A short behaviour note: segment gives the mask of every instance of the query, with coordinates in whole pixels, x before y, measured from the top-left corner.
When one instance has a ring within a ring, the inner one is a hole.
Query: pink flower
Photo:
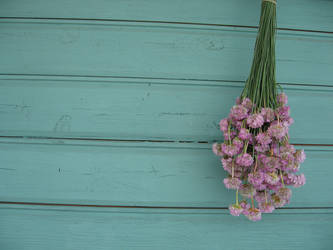
[[[242,121],[234,120],[232,120],[232,125],[238,130],[240,130],[242,126]]]
[[[263,117],[265,122],[270,122],[274,120],[275,118],[275,114],[273,109],[269,108],[262,108],[261,110],[261,114]]]
[[[269,151],[270,148],[268,144],[266,146],[265,144],[263,145],[259,144],[255,146],[255,150],[262,153]]]
[[[269,191],[265,196],[265,192],[261,191],[260,192],[256,192],[255,196],[254,197],[255,200],[259,203],[267,202],[266,201],[266,197],[267,195],[267,199],[270,200],[270,195]]]
[[[280,180],[280,177],[274,172],[267,172],[269,173],[265,173],[264,180],[267,183],[273,185],[277,184]]]
[[[237,154],[238,154],[239,150],[239,148],[235,145],[231,144],[233,145],[228,145],[224,143],[222,145],[221,143],[221,148],[223,149],[221,149],[223,153],[229,156],[233,156]]]
[[[234,146],[235,145],[240,151],[242,149],[244,144],[243,141],[236,137],[237,138],[234,138],[232,142]]]
[[[230,214],[234,216],[238,216],[243,212],[243,208],[239,205],[235,204],[231,205],[229,207]]]
[[[236,132],[234,131],[230,131],[230,133],[228,132],[224,132],[224,140],[227,141],[229,140],[229,136],[231,140],[236,136]]]
[[[290,107],[288,106],[282,106],[284,107],[280,107],[276,110],[278,111],[279,119],[284,120],[288,119],[290,116]]]
[[[249,214],[249,210],[251,206],[250,207],[250,203],[249,205],[245,200],[242,200],[240,203],[240,205],[243,209],[242,213],[245,215],[248,215]]]
[[[286,152],[291,153],[295,153],[296,151],[295,147],[293,145],[289,144],[286,144],[280,147],[280,153],[288,153]]]
[[[255,186],[261,185],[264,180],[264,174],[261,172],[258,171],[254,173],[249,173],[248,175],[248,179],[249,183],[250,183]]]
[[[262,220],[261,219],[261,213],[259,209],[257,208],[251,208],[248,210],[248,214],[246,216],[249,220],[254,221]]]
[[[249,126],[249,127],[253,128],[257,128],[261,127],[264,123],[264,119],[262,115],[260,114],[254,114],[250,115],[247,119],[247,123]]]
[[[232,160],[234,159],[230,158],[222,158],[221,163],[222,161],[222,165],[225,171],[227,171],[231,176],[232,174]],[[234,177],[240,177],[242,175],[242,171],[241,167],[240,167],[235,164],[234,165]]]
[[[272,213],[275,208],[271,203],[266,203],[267,202],[263,203],[259,203],[259,208],[262,213]]]
[[[306,182],[306,178],[305,178],[304,174],[300,174],[302,175],[295,175],[293,179],[294,187],[299,187],[303,186]]]
[[[257,142],[263,145],[267,145],[271,143],[272,141],[271,137],[266,133],[260,132],[262,133],[259,133],[256,137]]]
[[[294,156],[295,156],[295,159],[297,163],[303,163],[306,158],[306,156],[304,150],[296,150],[296,152]]]
[[[242,127],[239,131],[238,137],[243,140],[249,140],[251,137],[251,135],[247,129],[243,128]]]
[[[246,108],[246,109],[250,111],[252,108],[252,102],[249,98],[245,98],[242,100],[242,104],[240,104]]]
[[[277,100],[280,105],[286,105],[288,102],[288,98],[286,94],[285,93],[281,93],[277,96]]]
[[[275,194],[274,194],[271,196],[273,204],[276,207],[283,207],[287,202],[288,201],[284,199]]]
[[[288,131],[288,127],[283,126],[281,123],[272,123],[268,129],[268,132],[269,136],[273,137],[279,140],[283,138],[283,137],[287,135]]]
[[[244,106],[240,105],[234,105],[231,109],[230,114],[230,118],[231,118],[235,120],[242,120],[246,118],[247,118],[248,114],[248,111]]]
[[[247,153],[246,153],[239,155],[236,159],[236,163],[241,166],[248,167],[252,165],[254,161],[251,155]]]
[[[259,154],[258,159],[259,162],[265,169],[266,170],[271,172],[280,167],[280,158],[273,156],[267,156],[263,154]]]
[[[224,132],[224,133],[228,132],[228,127],[229,123],[227,118],[225,118],[221,120],[219,124],[220,126],[220,130]]]
[[[235,178],[229,177],[227,179],[226,177],[223,181],[226,187],[226,188],[231,189],[239,189],[240,186],[242,182],[239,178]]]
[[[256,195],[256,190],[249,184],[241,184],[239,189],[239,193],[244,197],[248,198],[252,198],[250,197]]]
[[[224,169],[229,172],[230,170],[231,172],[232,164],[232,160],[234,159],[230,158],[222,158],[221,161]]]
[[[286,119],[282,121],[283,126],[288,127],[292,124],[294,123],[294,119],[290,117],[286,118]]]
[[[215,143],[212,145],[212,149],[215,155],[219,156],[223,156],[222,147],[221,149],[221,144]]]
[[[280,188],[277,192],[276,194],[282,199],[287,200],[285,201],[289,201],[291,196],[292,191],[291,190],[291,189],[284,187],[285,188]]]

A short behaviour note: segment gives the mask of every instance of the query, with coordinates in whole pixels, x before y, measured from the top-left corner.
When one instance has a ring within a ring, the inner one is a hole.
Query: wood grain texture
[[[44,202],[90,204],[126,205],[177,206],[225,207],[234,201],[234,191],[226,190],[222,181],[226,174],[221,165],[219,158],[215,157],[208,144],[170,143],[134,143],[77,141],[73,140],[32,140],[2,139],[0,146],[0,157],[2,161],[0,180],[0,200],[6,201]],[[303,188],[295,189],[291,204],[292,207],[333,207],[331,194],[333,190],[330,182],[333,171],[332,165],[333,159],[333,153],[331,147],[306,147],[307,159],[302,166],[302,170],[307,178],[307,183]]]
[[[121,0],[123,1],[111,0],[108,1],[100,0],[91,1],[87,0],[73,0],[69,1],[63,0],[54,1],[48,0],[28,0],[24,1],[14,0],[8,0],[1,3],[0,16],[24,17],[67,18],[113,19],[139,20],[177,22],[211,23],[216,24],[249,25],[258,25],[259,19],[261,1],[235,0],[231,1],[225,0],[198,0],[186,1],[172,0],[168,1],[158,0]],[[277,7],[277,15],[278,26],[288,28],[332,31],[333,17],[332,13],[333,5],[333,1],[317,0],[279,0]]]
[[[211,142],[223,138],[218,129],[218,121],[227,115],[249,73],[257,29],[261,1],[237,0],[194,0],[190,1],[132,0],[115,1],[95,0],[52,1],[48,0],[3,0],[0,5],[0,157],[0,249],[7,250],[146,249],[201,249],[258,249],[266,250],[333,249],[333,207],[331,177],[333,173],[333,146],[304,146],[307,158],[301,169],[308,181],[303,188],[294,189],[290,205],[271,214],[264,215],[263,221],[256,223],[229,215],[226,207],[234,201],[234,192],[226,190],[222,181],[226,175],[219,160],[211,151]],[[277,54],[277,79],[286,90],[295,122],[290,131],[292,143],[321,144],[333,144],[333,83],[331,73],[333,69],[333,1],[321,0],[278,0],[278,15]],[[72,205],[109,205],[132,206],[132,208],[76,207]],[[33,202],[27,205],[14,205],[7,202]],[[137,206],[148,206],[156,208],[141,208]],[[44,203],[43,207],[31,204]]]
[[[0,53],[6,60],[0,60],[1,74],[27,74],[113,76],[166,78],[216,80],[228,80],[245,81],[249,74],[256,34],[256,30],[243,28],[211,27],[157,24],[137,24],[122,22],[64,21],[45,20],[41,21],[31,20],[1,20],[0,27]],[[333,34],[323,34],[297,33],[286,31],[280,31],[277,36],[277,82],[319,84],[332,85],[331,72],[333,68],[333,59],[329,51],[333,51]]]
[[[200,250],[205,249],[249,249],[268,250],[310,249],[327,250],[332,249],[333,227],[332,221],[333,217],[332,210],[313,213],[307,211],[298,213],[284,213],[264,214],[264,220],[259,223],[255,223],[243,218],[235,218],[223,211],[202,211],[147,209],[132,210],[106,209],[45,209],[41,207],[29,208],[16,206],[0,209],[1,226],[0,231],[0,245],[2,249],[11,250],[24,249],[28,250],[43,249],[56,250],[61,249],[68,250],[79,249],[83,250],[98,249],[159,249],[163,250],[176,249]]]
[[[227,116],[236,98],[241,92],[244,83],[227,82],[143,79],[110,78],[54,77],[34,77],[0,76],[0,136],[36,136],[55,137],[141,140],[143,139],[181,141],[207,141],[222,140],[222,133],[219,129],[218,123],[223,118]],[[283,85],[285,90],[289,97],[289,103],[291,107],[291,114],[295,121],[290,130],[291,140],[294,143],[333,144],[333,134],[331,130],[333,123],[333,88],[329,87],[307,86],[295,86]],[[320,129],[314,132],[313,121]]]

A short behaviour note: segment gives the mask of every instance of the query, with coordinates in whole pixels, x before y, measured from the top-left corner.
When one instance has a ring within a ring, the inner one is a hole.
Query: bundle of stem
[[[242,93],[240,97],[244,98],[248,97],[255,105],[252,110],[254,113],[259,111],[262,107],[275,109],[277,105],[277,86],[275,74],[275,44],[276,22],[276,4],[273,0],[271,1],[263,0],[261,7],[261,12],[258,32],[255,45],[254,54],[251,70]]]

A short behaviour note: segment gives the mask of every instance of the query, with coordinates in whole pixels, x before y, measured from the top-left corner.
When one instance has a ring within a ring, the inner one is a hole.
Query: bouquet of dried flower
[[[223,167],[230,175],[223,180],[227,189],[236,189],[236,203],[229,206],[230,213],[235,216],[243,214],[252,221],[261,220],[261,213],[270,213],[276,208],[281,207],[290,202],[291,189],[286,186],[300,187],[305,184],[305,176],[301,174],[297,175],[300,165],[305,159],[304,150],[296,150],[293,145],[289,144],[288,128],[294,122],[290,115],[290,108],[287,104],[288,98],[284,92],[278,93],[278,87],[282,88],[275,81],[275,40],[276,18],[276,2],[272,0],[263,0],[259,28],[250,75],[241,94],[237,99],[236,104],[231,108],[229,116],[220,121],[220,128],[224,135],[224,143],[213,143],[213,152],[221,158]],[[239,193],[244,199],[239,202],[238,197]]]

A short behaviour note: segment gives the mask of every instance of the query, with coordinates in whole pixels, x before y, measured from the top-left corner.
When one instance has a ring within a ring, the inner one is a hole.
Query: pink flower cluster
[[[305,155],[304,150],[296,150],[293,145],[289,144],[288,128],[294,122],[290,115],[290,109],[287,105],[288,99],[284,93],[280,93],[277,98],[278,105],[276,109],[267,108],[255,109],[250,99],[246,98],[242,99],[238,98],[236,105],[232,107],[228,117],[220,121],[220,128],[224,135],[224,143],[214,143],[212,148],[214,153],[221,158],[222,166],[228,173],[228,177],[223,180],[224,184],[227,189],[236,189],[236,203],[229,206],[230,213],[235,216],[242,214],[252,221],[261,220],[261,213],[270,213],[276,208],[281,207],[290,202],[292,190],[286,186],[300,187],[305,184],[306,180],[304,174],[297,174],[301,164],[305,159]],[[245,199],[238,203],[238,194],[239,194]]]

